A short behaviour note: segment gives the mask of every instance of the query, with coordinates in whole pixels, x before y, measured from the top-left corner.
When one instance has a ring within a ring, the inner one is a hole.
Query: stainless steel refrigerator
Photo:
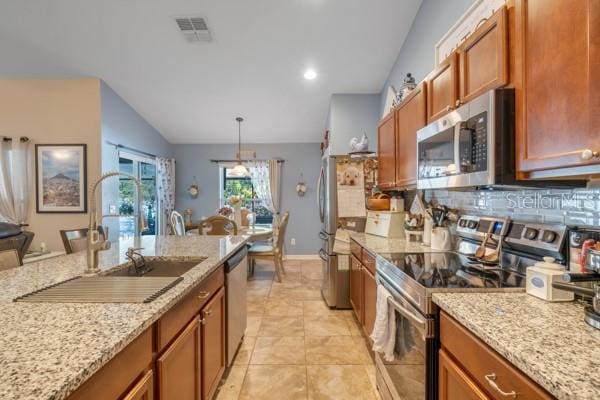
[[[334,249],[336,230],[341,227],[357,231],[364,231],[365,218],[338,218],[337,185],[337,164],[349,160],[349,156],[324,156],[317,187],[318,195],[318,208],[321,224],[319,235],[321,242],[319,253],[322,263],[323,273],[322,294],[324,299],[329,307],[342,309],[351,308],[349,300],[349,263],[348,254],[335,254]]]

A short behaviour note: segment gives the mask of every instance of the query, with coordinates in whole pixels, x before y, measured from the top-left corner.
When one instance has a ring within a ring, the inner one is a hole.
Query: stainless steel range
[[[456,252],[407,253],[378,254],[376,279],[379,285],[384,285],[393,296],[387,301],[395,309],[396,327],[395,361],[385,362],[380,354],[376,354],[377,386],[383,399],[437,399],[437,355],[439,344],[438,311],[430,296],[436,292],[469,291],[525,291],[525,269],[546,256],[554,257],[558,262],[565,263],[566,226],[515,222],[496,218],[465,216],[458,222],[457,231],[459,238]],[[488,236],[485,252],[475,256],[486,235]],[[500,258],[493,263],[493,252],[500,248]]]

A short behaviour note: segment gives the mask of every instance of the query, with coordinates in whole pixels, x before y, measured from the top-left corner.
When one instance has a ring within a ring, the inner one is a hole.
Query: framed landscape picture
[[[36,204],[38,213],[87,213],[87,173],[86,144],[36,144]]]

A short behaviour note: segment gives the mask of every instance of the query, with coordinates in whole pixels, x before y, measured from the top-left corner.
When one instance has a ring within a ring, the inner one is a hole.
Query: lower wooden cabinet
[[[123,400],[154,400],[154,375],[152,369],[145,374],[133,388],[124,396]]]
[[[444,350],[440,350],[439,355],[439,400],[487,400],[488,398],[469,377],[466,373],[460,366],[456,364]]]
[[[217,389],[226,366],[225,343],[225,291],[222,287],[203,309],[201,313],[201,344],[202,363],[201,367],[202,371],[201,375],[202,379],[202,399],[207,400],[212,399]]]
[[[158,359],[156,363],[157,367],[159,396],[161,400],[175,399],[182,400],[198,400],[199,384],[201,374],[200,365],[200,356],[201,332],[198,318],[196,316],[188,325],[184,330],[177,338]]]
[[[439,353],[439,363],[440,399],[491,399],[502,400],[508,398],[539,400],[554,399],[551,395],[512,364],[496,352],[467,329],[445,313],[440,312],[440,333],[441,349]]]
[[[376,316],[377,287],[375,276],[367,268],[363,268],[363,290],[364,294],[363,297],[364,330],[366,335],[369,336],[372,332]]]
[[[357,319],[361,324],[364,322],[363,315],[363,275],[362,270],[363,268],[361,262],[355,256],[351,256],[350,267],[350,286],[349,290],[350,292],[350,302],[353,310]]]

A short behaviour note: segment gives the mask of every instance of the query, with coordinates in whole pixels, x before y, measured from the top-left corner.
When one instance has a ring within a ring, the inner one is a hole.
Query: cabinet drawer
[[[515,392],[518,399],[554,399],[551,395],[546,392],[523,373],[481,341],[465,328],[443,312],[440,315],[440,333],[442,346],[463,366],[465,370],[475,381],[481,387],[494,399],[503,400],[508,397],[501,394],[499,390],[506,392]]]
[[[159,354],[190,321],[210,299],[224,284],[224,268],[221,266],[196,287],[187,296],[174,306],[163,316],[157,321],[157,330],[156,341]]]
[[[351,240],[350,243],[350,248],[351,254],[355,256],[357,259],[361,260],[362,258],[362,248],[358,243],[353,240]]]
[[[375,256],[368,251],[364,249],[363,248],[362,255],[362,263],[365,268],[367,268],[372,275],[375,275],[376,267],[376,265]]]
[[[142,374],[148,370],[152,362],[152,329],[149,328],[119,353],[97,372],[72,394],[68,398],[68,400],[107,400],[121,398],[126,391]]]

